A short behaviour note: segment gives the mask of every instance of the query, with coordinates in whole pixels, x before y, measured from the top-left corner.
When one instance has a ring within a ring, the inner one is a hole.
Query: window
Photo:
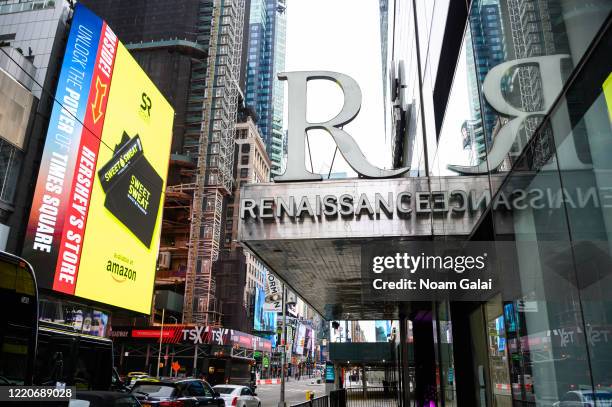
[[[2,139],[0,139],[0,200],[5,202],[12,203],[13,201],[18,181],[19,170],[21,163],[23,153],[9,143]]]
[[[201,382],[204,388],[205,396],[208,397],[213,397],[214,393],[213,389],[212,388],[209,384],[205,382]]]
[[[244,165],[248,165],[249,161],[249,156],[247,154],[243,154],[241,157],[241,164]]]
[[[241,152],[243,153],[247,153],[250,152],[250,144],[243,144],[241,148]]]
[[[172,397],[175,393],[175,388],[172,386],[153,384],[144,384],[138,385],[133,389],[133,392],[141,392],[149,395],[153,397]]]
[[[241,168],[240,173],[240,177],[243,178],[247,178],[248,176],[248,168]]]
[[[190,396],[201,397],[207,396],[204,385],[200,382],[198,381],[194,381],[189,384],[188,388],[188,392]]]

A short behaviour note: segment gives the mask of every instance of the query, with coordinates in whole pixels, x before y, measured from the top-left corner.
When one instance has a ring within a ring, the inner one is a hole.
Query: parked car
[[[587,390],[568,391],[561,399],[561,400],[553,404],[553,407],[612,407],[612,392],[605,390],[599,390],[595,392]]]
[[[211,406],[220,407],[225,407],[224,399],[205,381],[193,378],[164,378],[156,382],[138,381],[134,384],[130,394],[134,395],[144,407],[160,407],[164,406],[181,407]]]
[[[224,400],[226,406],[239,407],[261,407],[261,402],[256,393],[254,393],[248,386],[234,385],[225,384],[227,385],[217,385],[212,388],[219,393]]]
[[[141,405],[134,395],[122,392],[102,391],[77,391],[75,397],[69,400],[69,407],[141,407]]]
[[[131,377],[130,376],[127,380],[126,388],[130,389],[134,386],[136,382],[140,381],[141,382],[155,382],[159,381],[158,379],[145,374],[146,375],[135,375]]]

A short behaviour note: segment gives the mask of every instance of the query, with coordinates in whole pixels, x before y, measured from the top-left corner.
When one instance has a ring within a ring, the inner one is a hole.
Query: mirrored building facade
[[[488,182],[491,194],[483,216],[467,240],[515,242],[518,261],[515,272],[521,289],[511,295],[503,292],[483,303],[432,303],[431,326],[435,370],[419,370],[419,355],[408,362],[417,385],[410,398],[418,400],[424,392],[435,388],[436,405],[511,406],[603,405],[612,397],[612,296],[612,126],[612,66],[609,55],[612,48],[611,1],[536,0],[477,0],[469,1],[384,1],[386,11],[382,45],[387,47],[386,75],[397,80],[387,82],[388,131],[392,132],[394,165],[411,167],[411,175],[428,178],[430,191],[436,191],[450,177],[480,176]],[[434,230],[432,238],[443,240],[452,238]]]

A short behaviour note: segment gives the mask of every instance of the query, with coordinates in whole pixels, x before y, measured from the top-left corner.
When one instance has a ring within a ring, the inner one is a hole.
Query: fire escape
[[[215,294],[215,281],[212,272],[212,265],[218,258],[222,226],[224,199],[232,190],[233,151],[236,117],[239,98],[239,82],[244,13],[244,0],[207,0],[201,2],[198,31],[198,40],[209,41],[207,62],[194,61],[188,110],[194,113],[188,117],[185,136],[185,151],[196,158],[195,183],[181,186],[182,191],[189,189],[193,193],[190,228],[183,313],[183,322],[216,326],[220,325],[220,315],[217,309]]]

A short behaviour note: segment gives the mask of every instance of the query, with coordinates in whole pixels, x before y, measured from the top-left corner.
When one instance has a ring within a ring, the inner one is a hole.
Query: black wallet
[[[120,144],[116,145],[112,157],[98,172],[101,184],[106,196],[104,204],[106,208],[134,234],[146,247],[150,247],[160,205],[160,199],[164,182],[146,158],[140,138],[137,134],[131,138],[124,132]]]

